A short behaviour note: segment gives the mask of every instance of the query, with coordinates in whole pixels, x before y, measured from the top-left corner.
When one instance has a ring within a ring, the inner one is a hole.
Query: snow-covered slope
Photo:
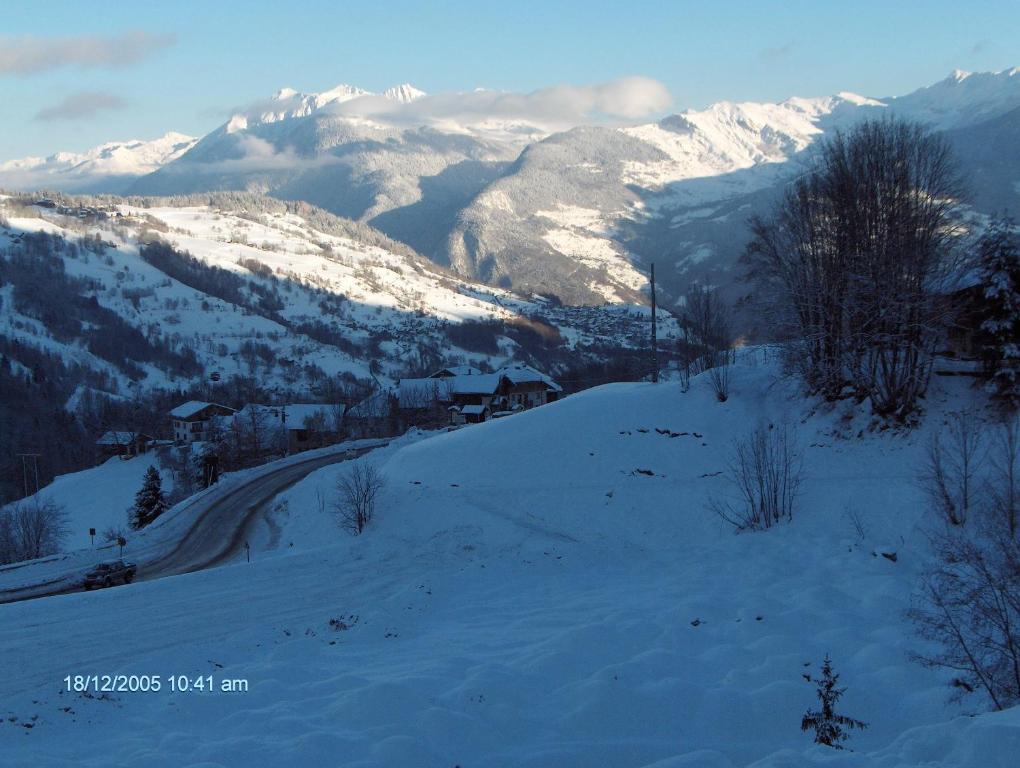
[[[0,162],[0,188],[21,190],[56,189],[68,192],[101,192],[118,193],[124,190],[135,180],[154,171],[184,154],[194,145],[197,139],[179,133],[171,132],[159,138],[149,141],[136,140],[106,143],[82,153],[60,152],[47,157],[32,157]]]
[[[734,370],[731,398],[719,404],[703,376],[685,394],[674,384],[626,384],[599,388],[523,414],[369,454],[388,480],[369,531],[356,539],[342,533],[324,511],[342,467],[313,474],[281,497],[248,563],[106,591],[0,606],[0,657],[8,661],[0,714],[0,748],[9,764],[68,766],[156,764],[426,766],[476,765],[669,767],[806,766],[933,768],[1007,768],[1020,748],[1020,711],[964,716],[985,708],[978,699],[950,704],[950,676],[912,663],[907,654],[919,647],[903,614],[928,556],[928,510],[913,474],[926,440],[945,412],[973,404],[974,392],[956,378],[936,380],[924,424],[914,432],[872,431],[850,403],[811,412],[771,356],[750,350]],[[765,533],[736,535],[707,509],[708,498],[733,493],[724,476],[733,441],[762,420],[791,425],[805,454],[805,485],[794,521]],[[801,716],[814,702],[814,688],[802,679],[829,653],[847,689],[840,710],[869,722],[842,754],[815,745],[800,729]],[[65,674],[161,675],[161,692],[87,695],[61,690]],[[167,675],[214,676],[217,692],[170,693]],[[247,679],[246,692],[222,693],[222,680]],[[117,643],[85,643],[80,639],[104,636],[119,627]],[[848,507],[859,513],[863,534],[847,520]],[[896,562],[874,554],[893,545]]]
[[[431,97],[406,83],[377,95],[346,84],[322,93],[306,94],[284,88],[270,99],[244,108],[173,162],[134,184],[132,193],[162,195],[233,189],[257,190],[284,199],[301,199],[349,218],[370,221],[397,209],[408,212],[398,220],[381,222],[404,235],[408,243],[431,257],[442,243],[453,213],[504,168],[541,129],[524,126],[509,130],[503,122],[492,123],[485,115],[465,121],[429,118],[428,111],[414,111]]]
[[[1020,103],[1020,66],[998,72],[974,73],[956,70],[943,80],[904,96],[884,100],[892,110],[906,117],[919,120],[943,129],[956,129],[990,120],[1016,108]]]
[[[106,543],[103,536],[107,530],[127,529],[128,511],[134,503],[136,493],[142,487],[144,475],[149,467],[158,466],[157,453],[151,452],[128,459],[113,457],[94,468],[59,476],[39,492],[39,500],[56,503],[66,514],[67,537],[64,542],[65,551],[92,547],[89,530],[94,527],[97,532],[95,545]],[[169,494],[173,487],[172,473],[163,469],[161,476],[163,491]]]
[[[0,258],[36,252],[35,234],[48,232],[63,239],[58,253],[64,274],[86,281],[88,295],[165,348],[195,355],[198,369],[182,375],[154,360],[141,360],[145,387],[181,386],[216,371],[226,380],[232,375],[256,376],[263,382],[306,391],[319,378],[346,372],[364,380],[372,375],[397,376],[428,353],[448,363],[458,358],[497,365],[521,353],[516,342],[500,337],[497,348],[482,354],[455,348],[445,329],[465,321],[538,319],[560,330],[566,349],[643,343],[644,309],[636,308],[591,313],[459,279],[367,226],[338,218],[304,205],[287,205],[267,198],[234,196],[206,197],[205,204],[138,199],[105,198],[99,202],[67,200],[54,209],[25,204],[33,199],[0,198]],[[59,353],[65,360],[107,373],[115,388],[124,392],[132,376],[107,359],[100,358],[86,339],[53,333],[43,311],[25,312],[12,285],[0,286],[2,334],[27,344]],[[194,257],[203,266],[223,270],[228,277],[184,284],[182,275],[160,261],[146,260],[143,243],[156,238]],[[664,316],[661,334],[669,334],[671,320]]]
[[[803,170],[811,145],[827,132],[866,118],[890,114],[927,123],[939,130],[951,130],[965,180],[977,182],[976,204],[1016,207],[1020,200],[1014,153],[990,153],[986,140],[990,125],[997,124],[999,146],[1018,139],[1014,123],[1002,123],[1020,104],[1020,69],[972,75],[957,73],[944,81],[899,98],[875,99],[848,93],[822,98],[792,98],[777,104],[721,102],[701,111],[687,111],[650,124],[614,129],[579,129],[557,134],[527,148],[519,160],[460,212],[447,244],[451,262],[464,274],[527,285],[535,274],[572,300],[624,297],[635,284],[634,269],[643,272],[652,261],[659,265],[660,284],[674,301],[693,282],[732,286],[736,277],[734,268],[748,238],[746,219],[765,208],[785,181]],[[1001,180],[994,198],[983,194],[979,180],[990,174]],[[599,254],[607,269],[592,279],[593,254]],[[586,224],[578,226],[573,211],[584,209]],[[586,275],[579,286],[575,273]]]

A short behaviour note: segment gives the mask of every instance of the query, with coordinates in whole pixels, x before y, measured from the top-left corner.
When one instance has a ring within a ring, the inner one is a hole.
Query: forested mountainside
[[[252,194],[217,194],[175,199],[9,195],[0,199],[0,342],[3,370],[4,478],[22,480],[15,453],[46,451],[46,476],[75,467],[92,457],[91,441],[105,429],[125,420],[125,411],[146,412],[143,422],[158,434],[163,428],[161,410],[173,397],[193,392],[237,403],[285,392],[316,400],[331,397],[343,387],[369,392],[400,376],[429,372],[442,365],[467,363],[487,370],[513,360],[538,364],[581,387],[601,381],[608,367],[643,376],[649,330],[646,306],[570,307],[538,294],[523,295],[465,280],[439,267],[366,224],[343,219],[303,203],[286,203]],[[660,335],[667,338],[676,326],[664,315]]]

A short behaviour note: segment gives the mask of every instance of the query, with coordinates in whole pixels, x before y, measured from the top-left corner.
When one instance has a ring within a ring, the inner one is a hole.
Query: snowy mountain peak
[[[937,128],[954,128],[972,125],[995,117],[1016,108],[1020,103],[1020,67],[996,72],[972,73],[956,69],[945,79],[898,98],[883,99],[896,113],[904,117],[928,123]]]
[[[409,103],[414,101],[427,95],[424,91],[416,88],[411,84],[405,83],[389,88],[383,92],[383,96],[394,101],[402,103]]]
[[[340,103],[351,100],[360,96],[371,95],[370,92],[357,87],[345,84],[341,84],[329,90],[313,95],[317,109],[331,103]]]
[[[28,157],[0,163],[0,179],[4,186],[14,189],[37,189],[51,186],[57,181],[62,189],[70,191],[120,191],[121,179],[132,179],[150,173],[181,156],[196,143],[197,139],[182,133],[172,131],[152,140],[132,140],[107,142],[83,152],[57,152],[47,157]]]

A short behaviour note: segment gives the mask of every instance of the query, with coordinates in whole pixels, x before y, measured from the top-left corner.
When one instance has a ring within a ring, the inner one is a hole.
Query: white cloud
[[[482,127],[488,122],[520,124],[544,132],[560,131],[582,124],[632,121],[666,110],[673,100],[663,83],[644,77],[627,77],[589,86],[560,85],[525,93],[481,89],[465,92],[451,92],[422,96],[409,103],[389,99],[379,94],[368,94],[326,104],[318,112],[353,118],[361,118],[400,128],[435,125],[447,129],[457,126]],[[262,121],[266,115],[307,114],[316,96],[285,89],[274,99],[260,101],[234,111],[229,133],[236,133],[239,157],[204,163],[200,172],[239,173],[284,170],[292,171],[343,162],[332,154],[313,157],[298,155],[290,146],[279,149],[271,143],[242,129]],[[200,169],[169,166],[170,171],[193,172]]]
[[[39,121],[68,120],[89,118],[103,111],[122,109],[127,103],[117,95],[106,92],[90,92],[71,94],[58,103],[40,110],[34,117]]]
[[[175,40],[174,35],[156,35],[141,31],[131,31],[120,35],[105,37],[90,35],[55,37],[0,35],[0,74],[29,75],[74,66],[82,69],[93,68],[119,68],[133,64],[160,50],[173,44]]]
[[[450,120],[469,123],[489,119],[509,120],[556,128],[594,122],[633,120],[668,109],[672,100],[668,91],[661,82],[646,77],[628,77],[590,86],[557,85],[527,93],[486,90],[428,95],[407,104],[398,103],[379,96],[366,96],[331,105],[327,109],[335,114],[382,119],[388,122],[415,124],[425,124]]]

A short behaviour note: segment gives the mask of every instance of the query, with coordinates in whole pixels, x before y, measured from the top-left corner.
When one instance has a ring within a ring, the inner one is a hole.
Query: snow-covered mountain
[[[492,125],[485,119],[454,123],[416,117],[415,107],[431,97],[406,83],[376,95],[346,84],[322,93],[304,94],[285,88],[270,99],[242,109],[187,152],[132,186],[131,193],[165,195],[229,189],[255,190],[284,199],[304,200],[342,216],[367,221],[380,219],[375,225],[440,261],[443,245],[457,211],[519,155],[521,149],[541,131],[533,127],[513,129],[501,122]],[[387,215],[399,209],[399,218]]]
[[[692,282],[734,286],[737,260],[747,240],[746,218],[764,209],[787,178],[800,171],[817,137],[863,118],[893,114],[927,123],[949,135],[972,190],[972,203],[981,211],[1019,206],[1020,159],[1013,150],[1020,107],[1020,68],[994,73],[953,73],[942,81],[904,96],[873,98],[847,93],[821,98],[793,98],[774,104],[720,102],[703,110],[689,110],[648,124],[617,127],[583,126],[569,128],[514,114],[494,92],[427,95],[407,84],[377,94],[347,84],[311,95],[288,89],[238,111],[227,122],[132,185],[132,193],[168,195],[231,189],[251,190],[290,200],[305,200],[341,216],[363,221],[466,277],[525,291],[541,289],[572,303],[630,302],[645,288],[647,267],[655,261],[666,298],[676,302]]]
[[[585,128],[557,134],[526,148],[520,160],[462,210],[446,245],[451,262],[461,273],[518,286],[533,286],[532,278],[560,286],[564,300],[626,297],[652,261],[659,263],[660,284],[675,301],[692,281],[728,286],[734,283],[735,265],[748,237],[745,220],[765,208],[785,180],[802,170],[806,153],[819,136],[862,119],[890,114],[921,121],[950,133],[964,176],[972,181],[995,177],[996,195],[982,184],[972,184],[975,204],[988,208],[1017,207],[1020,161],[1007,145],[1019,139],[1013,110],[1020,108],[1020,69],[969,76],[958,72],[940,83],[900,98],[874,99],[848,93],[817,99],[795,98],[776,104],[722,102],[700,111],[688,111],[651,124],[615,129]],[[987,134],[992,131],[999,151],[991,151]]]
[[[974,73],[956,70],[943,80],[930,86],[921,88],[905,96],[882,100],[894,110],[905,116],[922,121],[943,129],[957,129],[996,118],[1020,105],[1020,66],[998,72]]]
[[[29,190],[36,189],[57,189],[69,192],[121,192],[135,180],[154,171],[181,156],[195,144],[197,139],[180,133],[171,132],[151,141],[136,140],[108,142],[82,153],[59,152],[47,157],[28,157],[0,163],[0,188]]]
[[[58,355],[68,366],[80,368],[79,380],[116,395],[138,382],[146,389],[187,387],[216,370],[224,380],[234,375],[257,377],[262,383],[308,392],[324,377],[348,374],[359,379],[397,377],[416,364],[464,362],[480,367],[530,357],[523,334],[482,324],[480,343],[454,338],[456,325],[494,321],[537,329],[557,342],[544,345],[554,355],[644,344],[648,312],[642,307],[618,307],[611,311],[559,306],[541,297],[516,294],[457,277],[368,226],[334,216],[304,204],[288,204],[252,195],[207,195],[195,202],[115,198],[67,198],[36,205],[33,197],[0,197],[0,341]],[[663,315],[660,335],[671,333],[671,320]],[[53,305],[63,305],[65,311],[53,315]],[[12,365],[24,363],[12,352]]]

